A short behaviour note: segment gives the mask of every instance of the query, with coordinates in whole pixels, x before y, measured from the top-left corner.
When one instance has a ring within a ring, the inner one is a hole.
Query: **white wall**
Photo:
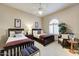
[[[79,4],[65,9],[63,10],[50,15],[46,16],[42,19],[43,21],[43,23],[42,23],[44,31],[48,33],[49,27],[48,29],[49,25],[48,27],[50,20],[54,19],[54,18],[59,20],[59,22],[66,22],[64,23],[68,24],[69,28],[72,29],[73,32],[76,33],[76,36],[79,37]]]
[[[21,19],[22,28],[26,29],[27,28],[26,25],[33,25],[32,27],[34,27],[34,23],[36,21],[38,21],[40,25],[38,26],[41,27],[41,23],[40,18],[30,14],[24,12],[10,7],[0,4],[0,43],[5,42],[3,41],[7,40],[6,36],[7,38],[7,33],[6,35],[8,28],[13,28],[14,26],[14,20],[15,18],[20,19]]]

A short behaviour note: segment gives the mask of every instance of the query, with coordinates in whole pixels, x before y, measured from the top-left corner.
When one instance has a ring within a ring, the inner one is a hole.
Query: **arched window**
[[[50,21],[49,24],[49,33],[52,34],[59,34],[59,25],[58,27],[59,21],[56,19],[54,19]]]

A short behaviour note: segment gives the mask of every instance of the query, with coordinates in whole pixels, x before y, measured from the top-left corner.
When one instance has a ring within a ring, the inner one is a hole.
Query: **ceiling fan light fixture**
[[[40,10],[38,11],[39,15],[42,15],[44,13],[42,12],[44,11]]]
[[[43,10],[42,9],[41,4],[40,2],[40,6],[38,10],[38,14],[41,15],[43,14]]]

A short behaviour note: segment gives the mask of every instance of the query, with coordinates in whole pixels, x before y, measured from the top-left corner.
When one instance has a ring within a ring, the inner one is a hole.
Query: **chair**
[[[61,34],[61,37],[59,37],[58,42],[59,43],[63,46],[61,47],[65,47],[69,46],[69,43],[66,41],[69,40],[69,34]]]

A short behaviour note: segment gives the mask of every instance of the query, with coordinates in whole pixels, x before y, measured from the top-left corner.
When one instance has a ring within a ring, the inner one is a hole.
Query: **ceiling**
[[[40,3],[6,3],[3,5],[7,5],[7,6],[15,8],[30,14],[37,16],[42,17],[55,12],[60,10],[64,8],[66,8],[72,5],[73,5],[75,4],[67,3],[42,3],[41,5],[43,12],[43,14],[41,15],[38,14],[38,10],[40,6]]]

